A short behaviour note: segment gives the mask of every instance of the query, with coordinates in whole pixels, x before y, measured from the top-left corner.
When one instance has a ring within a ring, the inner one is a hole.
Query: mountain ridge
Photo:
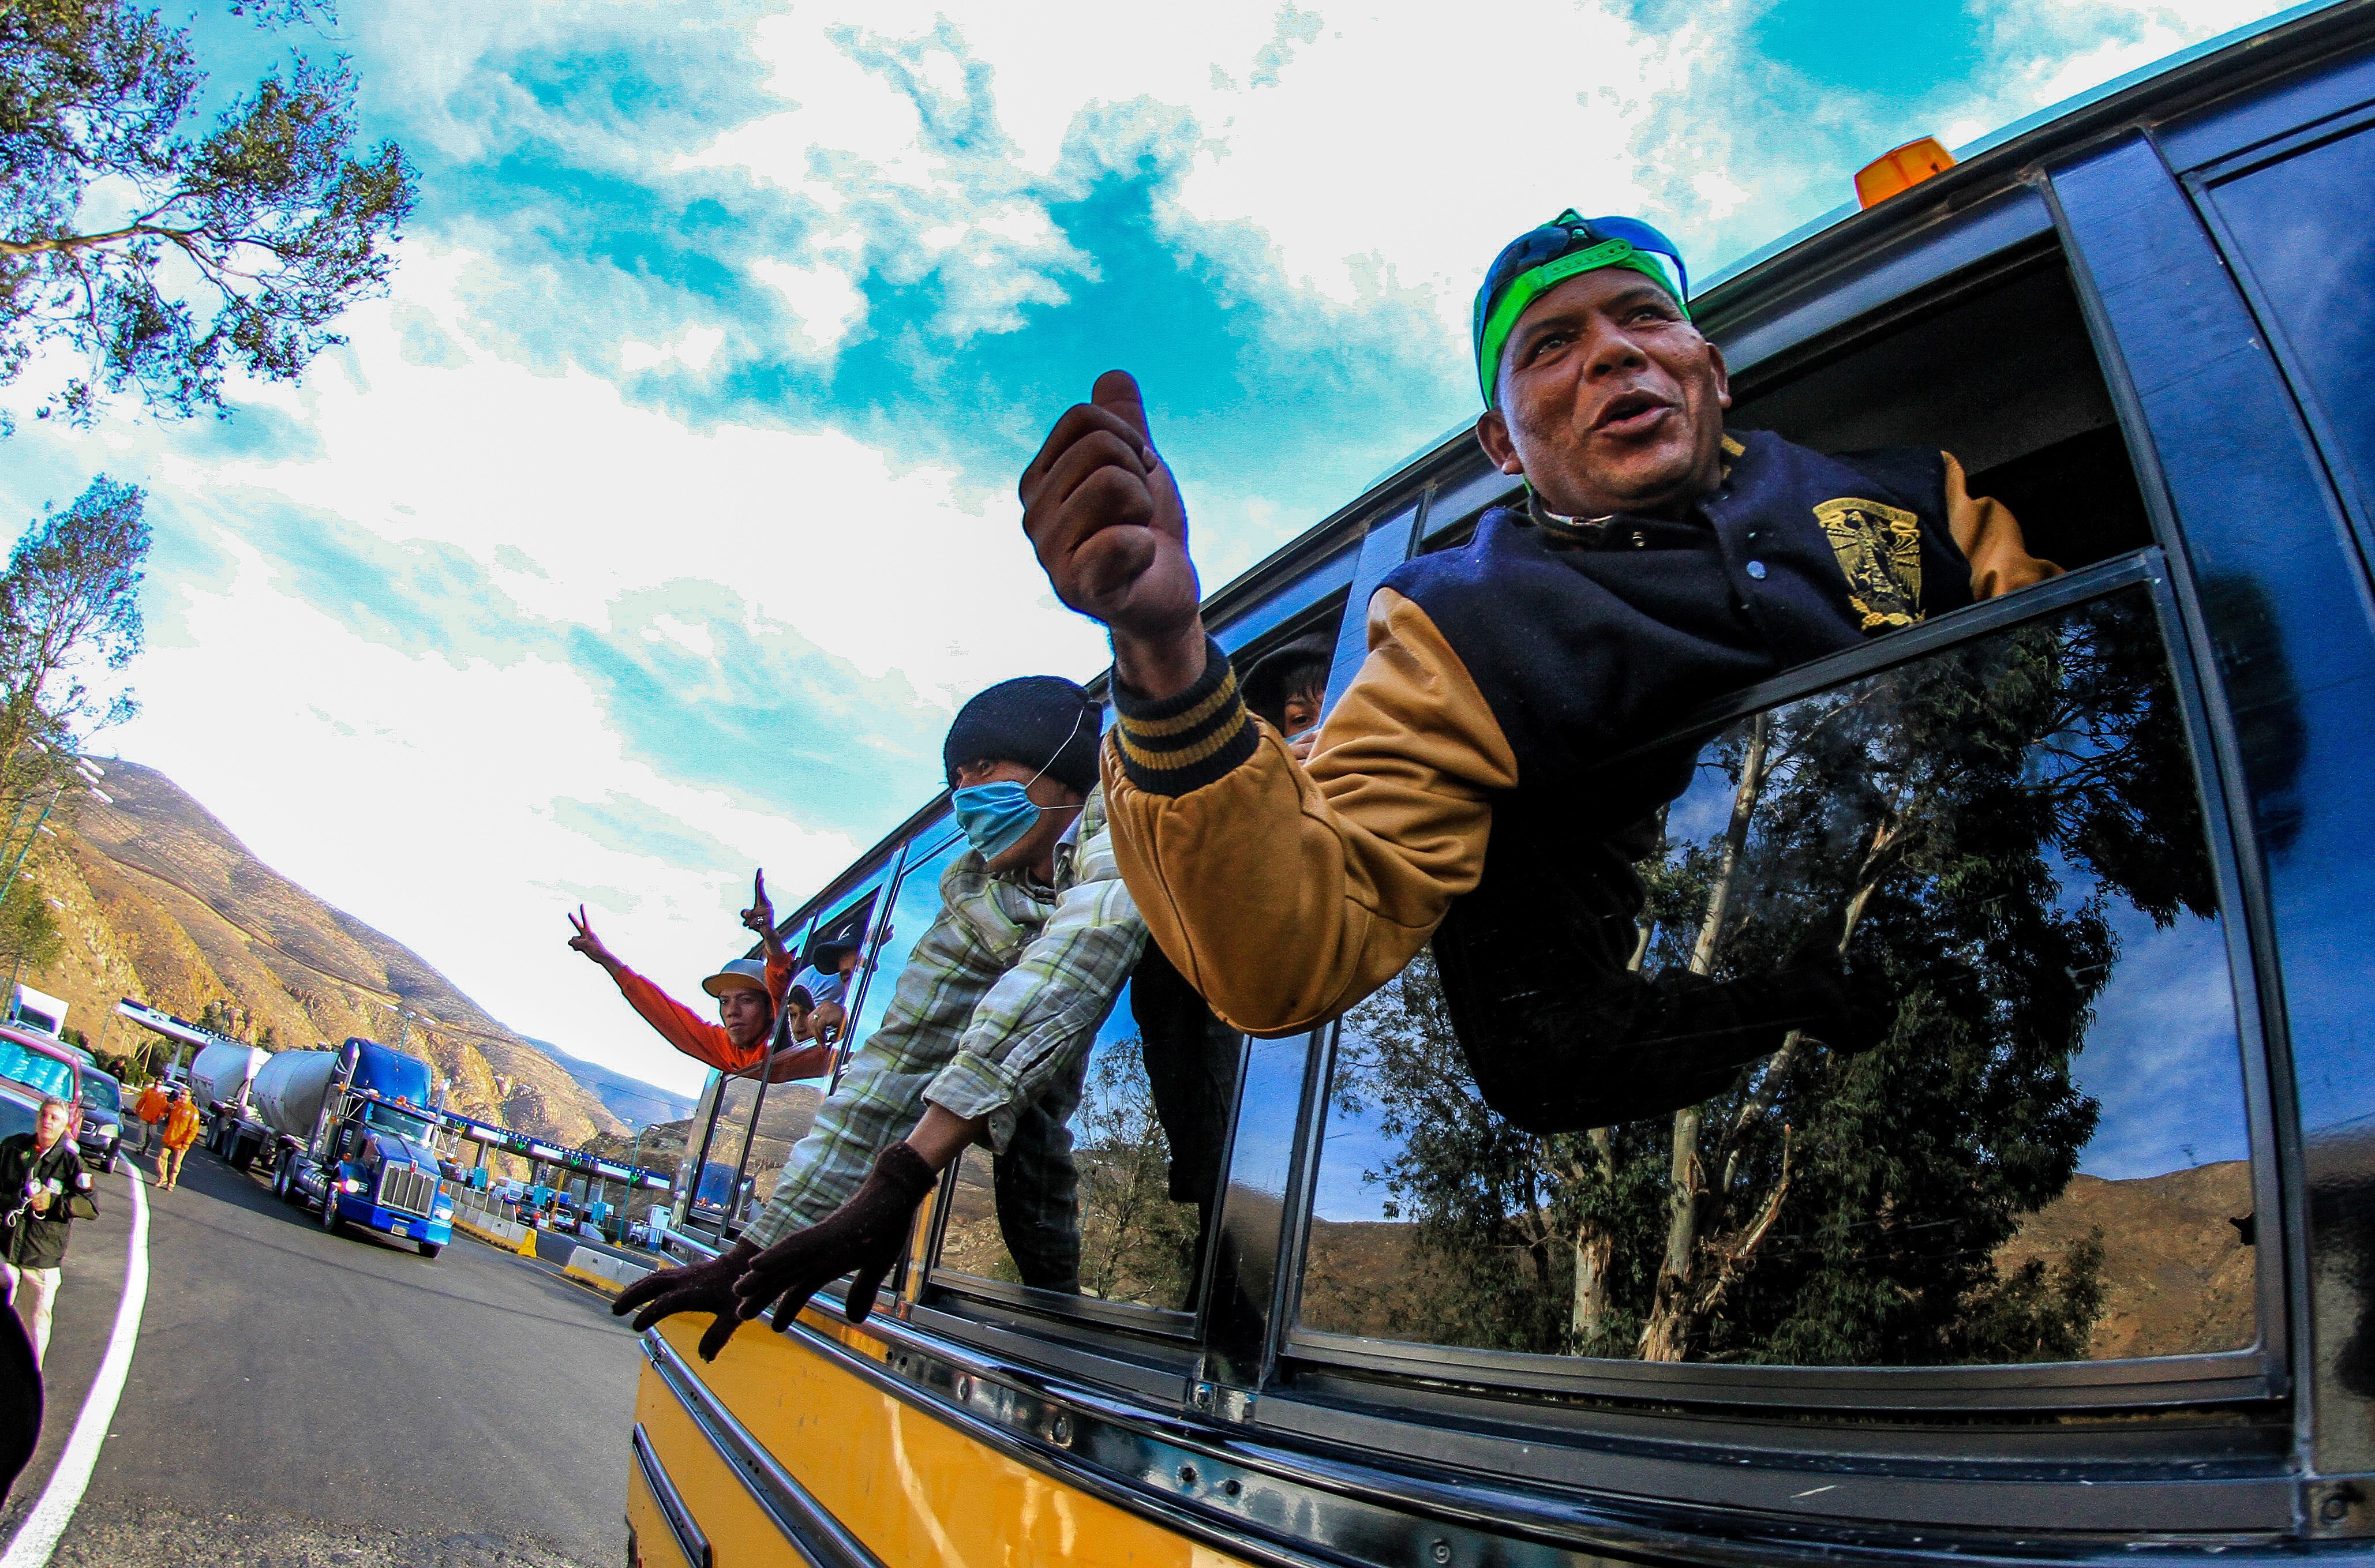
[[[230,1007],[236,1030],[275,1048],[298,1048],[360,1034],[421,1052],[451,1080],[454,1109],[573,1146],[628,1130],[597,1093],[566,1067],[496,1020],[415,951],[267,867],[219,819],[161,772],[133,761],[107,762],[103,795],[84,796],[37,852],[25,873],[56,906],[64,949],[51,964],[25,967],[24,980],[69,1002],[69,1018],[104,1049],[116,1031],[136,1028],[113,1014],[114,999],[128,995],[192,1019],[211,1004]]]
[[[597,1097],[629,1129],[684,1120],[690,1115],[697,1097],[671,1091],[569,1053],[540,1038],[522,1035],[523,1040],[549,1057]]]

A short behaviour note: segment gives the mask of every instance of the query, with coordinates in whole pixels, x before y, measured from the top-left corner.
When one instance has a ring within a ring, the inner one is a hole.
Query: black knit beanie
[[[1085,796],[1099,778],[1098,750],[1102,716],[1100,705],[1080,686],[1057,677],[1039,676],[1010,679],[981,691],[960,709],[944,743],[944,767],[951,787],[959,766],[980,760],[1009,761],[1044,772]]]

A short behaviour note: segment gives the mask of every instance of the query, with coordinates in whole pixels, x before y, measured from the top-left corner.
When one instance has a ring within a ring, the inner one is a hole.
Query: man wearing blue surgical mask
[[[861,1044],[788,1161],[769,1204],[733,1247],[710,1263],[656,1272],[620,1295],[614,1313],[636,1312],[636,1329],[682,1311],[713,1313],[700,1352],[712,1359],[738,1324],[774,1305],[780,1328],[821,1285],[856,1270],[845,1310],[861,1321],[905,1242],[915,1212],[939,1175],[972,1142],[992,1149],[999,1228],[1026,1285],[1077,1290],[1078,1220],[1068,1121],[1079,1099],[1088,1050],[1140,959],[1146,930],[1113,861],[1097,777],[1102,709],[1076,684],[1039,676],[1001,683],[977,695],[957,714],[943,749],[954,819],[972,846],[940,878],[940,913],[912,950],[884,1022]]]

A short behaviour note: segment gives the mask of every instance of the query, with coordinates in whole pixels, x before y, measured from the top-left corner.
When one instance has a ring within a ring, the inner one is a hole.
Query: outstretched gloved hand
[[[1885,976],[1871,966],[1849,967],[1830,939],[1809,935],[1785,961],[1785,972],[1802,975],[1812,984],[1819,1016],[1807,1026],[1808,1032],[1837,1053],[1857,1055],[1883,1043],[1894,1028],[1900,996]]]
[[[909,1143],[896,1142],[884,1150],[860,1189],[831,1215],[757,1255],[734,1288],[739,1318],[754,1318],[774,1303],[772,1325],[779,1331],[787,1327],[818,1288],[854,1269],[857,1275],[844,1304],[849,1322],[861,1323],[871,1311],[878,1288],[898,1258],[917,1208],[933,1185],[938,1173]]]
[[[614,1316],[636,1312],[632,1326],[640,1333],[664,1318],[687,1311],[705,1311],[714,1314],[714,1321],[698,1344],[702,1359],[712,1362],[740,1324],[733,1285],[760,1252],[753,1243],[739,1242],[710,1262],[654,1271],[623,1291],[610,1305]]]

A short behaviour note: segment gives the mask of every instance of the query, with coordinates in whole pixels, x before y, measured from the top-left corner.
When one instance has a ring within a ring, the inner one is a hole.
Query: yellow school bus
[[[1693,308],[1732,367],[1733,420],[1826,452],[1908,444],[1951,451],[2064,575],[1887,635],[1673,721],[1692,779],[1638,849],[1640,964],[1747,965],[1791,911],[1842,908],[1899,998],[1884,1043],[1853,1057],[1785,1048],[1683,1111],[1534,1133],[1499,1117],[1471,1083],[1428,956],[1339,1020],[1286,1040],[1232,1035],[1159,967],[1138,973],[1023,1159],[967,1153],[923,1211],[901,1271],[857,1327],[828,1291],[785,1334],[747,1325],[713,1365],[696,1359],[697,1316],[649,1332],[629,1457],[634,1562],[1333,1564],[2366,1560],[2375,1527],[2375,1032],[2368,1029],[2375,845],[2375,6],[2293,12],[2013,129],[1873,206],[1817,224],[1705,288]],[[1317,646],[1340,690],[1360,657],[1362,607],[1388,572],[1417,553],[1456,548],[1511,489],[1460,433],[1419,456],[1212,597],[1204,615],[1241,673],[1282,646]],[[695,1119],[670,1248],[689,1259],[725,1244],[763,1199],[827,1086],[713,1082]],[[792,930],[862,938],[855,1037],[877,1025],[960,841],[935,801],[805,906]]]

